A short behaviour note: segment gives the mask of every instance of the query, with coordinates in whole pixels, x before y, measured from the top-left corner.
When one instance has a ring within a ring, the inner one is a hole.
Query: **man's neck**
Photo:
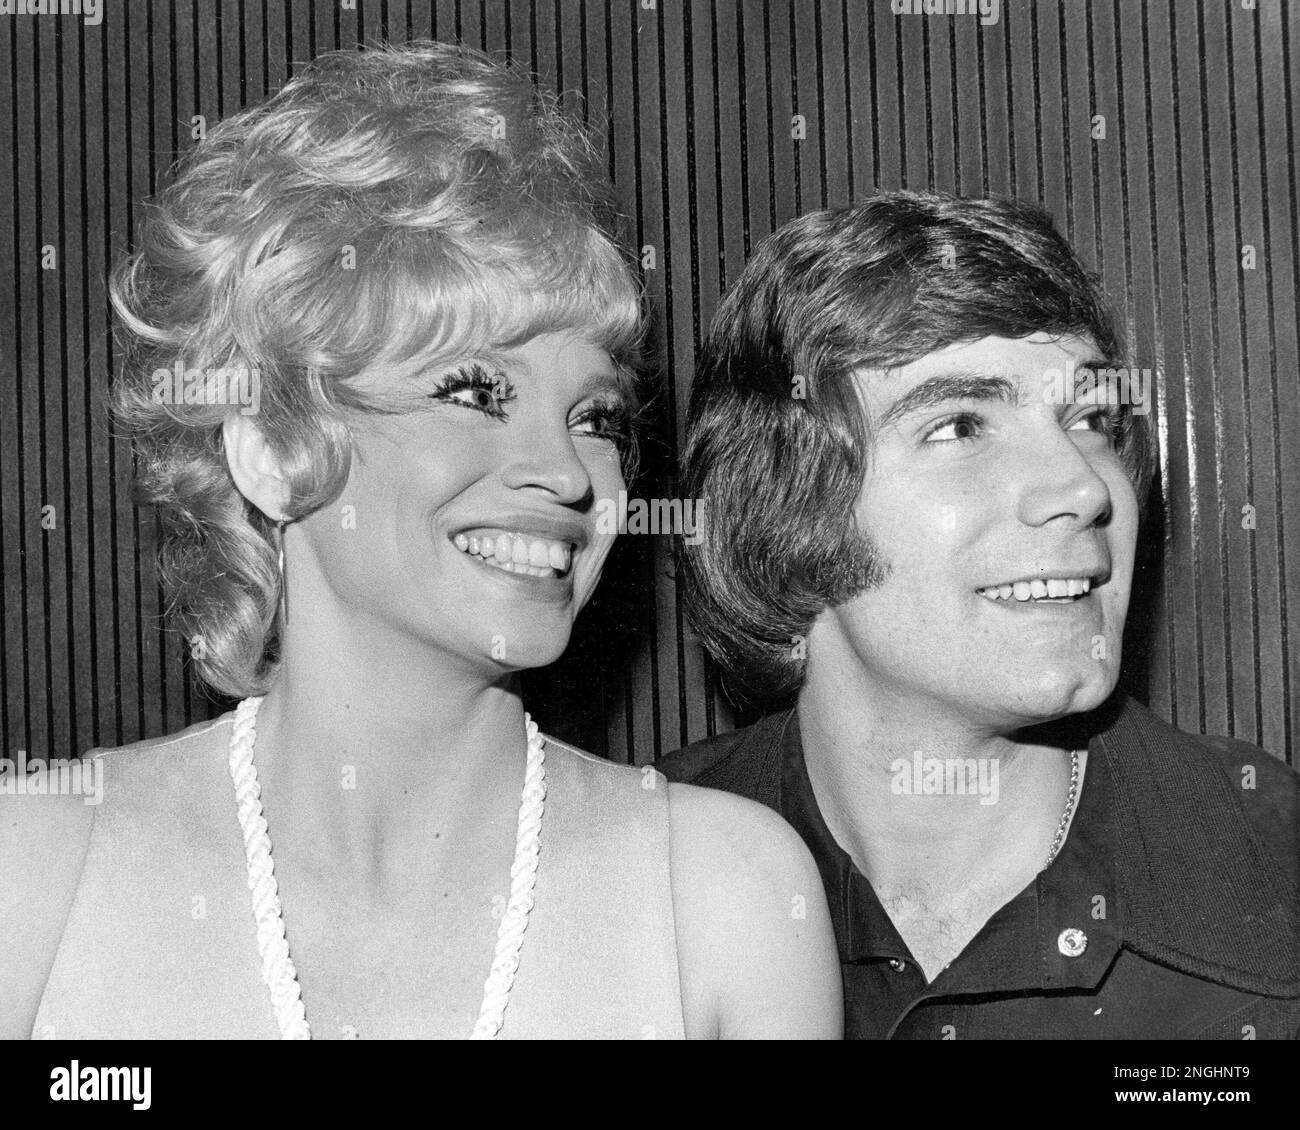
[[[1001,733],[956,715],[941,702],[911,699],[868,685],[858,672],[812,664],[799,698],[800,734],[813,793],[830,831],[883,899],[902,897],[938,908],[970,901],[973,892],[984,892],[987,899],[1015,895],[1041,870],[1066,807],[1070,773],[1068,749],[1018,740],[1014,732]]]

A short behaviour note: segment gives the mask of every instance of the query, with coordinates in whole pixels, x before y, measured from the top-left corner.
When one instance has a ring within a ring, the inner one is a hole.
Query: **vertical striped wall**
[[[655,250],[645,281],[656,310],[660,423],[656,455],[669,490],[696,347],[723,291],[757,240],[799,212],[858,199],[877,186],[1013,194],[1045,203],[1120,304],[1137,365],[1157,369],[1161,479],[1128,649],[1126,682],[1179,726],[1248,738],[1293,761],[1300,752],[1300,684],[1293,623],[1300,618],[1300,388],[1297,349],[1296,71],[1288,59],[1300,29],[1300,7],[1275,0],[1002,0],[999,22],[984,27],[976,16],[893,15],[889,0],[613,0],[437,0],[107,0],[100,26],[69,16],[0,16],[0,548],[5,586],[0,616],[3,752],[62,753],[166,732],[221,709],[188,680],[179,639],[162,625],[154,567],[155,518],[130,504],[130,452],[106,424],[102,396],[116,360],[102,278],[134,228],[138,201],[188,141],[195,114],[210,122],[282,84],[295,64],[320,51],[382,38],[457,38],[525,60],[552,87],[577,94],[592,123],[607,133],[610,168],[625,198],[637,245]],[[683,621],[666,543],[627,537],[566,662],[529,680],[529,704],[548,726],[614,758],[642,762],[734,721]]]

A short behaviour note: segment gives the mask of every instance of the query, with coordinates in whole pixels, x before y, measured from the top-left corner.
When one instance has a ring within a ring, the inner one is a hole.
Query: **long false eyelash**
[[[637,440],[638,422],[635,412],[621,396],[597,401],[586,410],[578,422],[600,421],[600,430],[590,434],[594,437],[613,443],[624,480],[630,483],[638,475],[640,463]]]
[[[598,400],[585,410],[576,423],[600,422],[602,430],[590,434],[613,441],[622,452],[632,441],[632,417],[625,404],[620,400]]]
[[[499,403],[508,403],[515,398],[513,385],[506,379],[503,372],[491,376],[481,364],[474,362],[463,366],[443,379],[435,390],[429,394],[429,398],[480,412],[498,419],[504,419],[506,414],[502,409],[470,404],[452,399],[454,393],[470,388],[499,393]]]
[[[503,410],[468,404],[452,398],[455,393],[466,388],[482,389],[499,393],[498,403],[507,403],[515,398],[513,385],[499,372],[494,376],[489,374],[481,364],[473,361],[445,377],[434,391],[428,394],[428,398],[481,412],[495,419],[507,419],[507,414]],[[634,421],[632,413],[621,397],[595,401],[579,418],[578,423],[597,421],[602,425],[599,431],[591,433],[594,437],[610,440],[615,444],[625,468],[631,468],[634,448]]]

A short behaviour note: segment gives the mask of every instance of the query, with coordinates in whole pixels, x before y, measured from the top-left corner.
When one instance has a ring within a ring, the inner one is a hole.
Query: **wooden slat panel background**
[[[799,212],[858,199],[877,186],[1009,193],[1044,202],[1119,302],[1137,363],[1157,369],[1161,480],[1142,577],[1150,596],[1135,612],[1125,682],[1177,725],[1252,739],[1293,762],[1300,753],[1300,665],[1289,620],[1300,615],[1300,434],[1296,81],[1289,48],[1300,33],[1300,5],[1236,0],[1003,0],[999,22],[984,27],[976,17],[893,15],[889,0],[613,0],[358,0],[349,8],[334,0],[109,0],[101,26],[70,17],[0,17],[0,69],[8,99],[0,123],[0,539],[3,577],[0,721],[5,753],[61,754],[169,731],[222,710],[188,680],[179,640],[159,622],[155,517],[130,505],[130,450],[108,431],[102,395],[116,361],[103,282],[107,265],[127,244],[138,202],[188,141],[194,114],[212,121],[283,83],[295,63],[324,50],[384,38],[456,38],[524,60],[607,135],[610,170],[624,195],[636,245],[655,249],[645,284],[655,308],[660,420],[649,495],[670,491],[695,351],[723,290],[758,240]],[[638,763],[735,722],[683,620],[667,545],[660,539],[626,538],[567,660],[529,681],[529,704],[547,726],[609,756]],[[806,138],[791,137],[794,114],[806,121]],[[1105,117],[1105,138],[1092,137],[1093,115]],[[1255,269],[1242,269],[1244,246],[1254,247]]]

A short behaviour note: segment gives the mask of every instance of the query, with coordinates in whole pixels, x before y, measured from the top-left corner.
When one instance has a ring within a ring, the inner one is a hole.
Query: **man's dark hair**
[[[879,563],[852,516],[871,456],[868,424],[851,378],[856,370],[900,367],[953,343],[1044,332],[1090,339],[1108,366],[1122,367],[1122,347],[1098,280],[1086,270],[1043,209],[1011,199],[965,199],[937,193],[894,192],[879,195],[853,207],[815,212],[793,220],[762,242],[718,310],[698,364],[688,415],[682,495],[704,501],[702,527],[681,554],[688,616],[729,679],[732,693],[767,702],[788,700],[802,684],[804,662],[799,644],[823,608],[849,599],[879,578]],[[1121,403],[1115,445],[1142,502],[1152,473],[1147,419]]]

